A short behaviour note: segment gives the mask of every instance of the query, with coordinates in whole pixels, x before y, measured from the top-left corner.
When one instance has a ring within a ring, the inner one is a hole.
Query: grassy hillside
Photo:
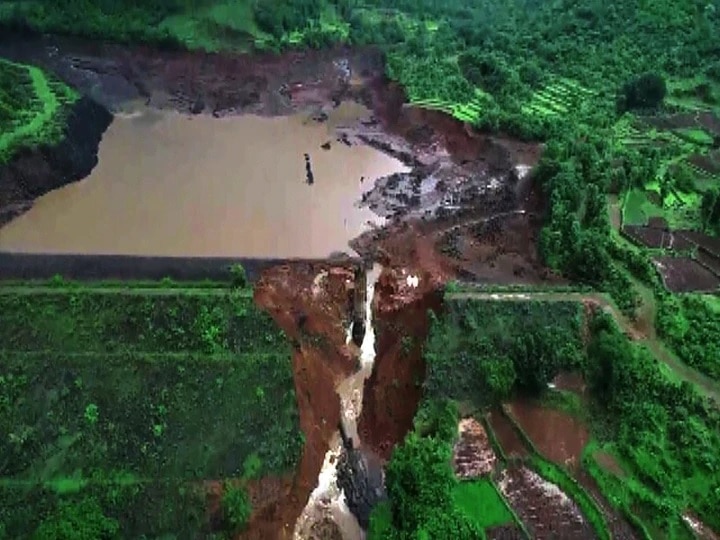
[[[63,124],[68,105],[72,103],[78,98],[78,94],[62,83],[51,78],[38,68],[14,63],[0,59],[0,163],[8,159],[14,151],[21,147],[54,142],[62,137]]]
[[[68,287],[50,283],[45,286],[7,285],[0,287],[0,425],[7,436],[0,441],[0,520],[10,538],[28,537],[41,522],[55,519],[66,505],[98,504],[102,515],[117,522],[122,537],[157,537],[170,533],[195,537],[206,524],[202,481],[227,478],[244,479],[293,471],[302,446],[291,365],[291,346],[269,316],[255,308],[251,291],[220,288],[105,287],[101,285]]]

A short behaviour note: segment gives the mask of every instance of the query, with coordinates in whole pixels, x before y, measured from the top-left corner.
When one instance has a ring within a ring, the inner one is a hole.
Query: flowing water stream
[[[344,492],[337,486],[337,466],[342,450],[342,441],[338,432],[327,453],[318,480],[318,485],[312,493],[306,506],[296,524],[294,535],[295,540],[319,540],[323,537],[320,532],[322,523],[331,520],[337,527],[344,540],[361,540],[366,536],[348,507]],[[371,375],[376,355],[372,308],[376,283],[382,270],[381,266],[376,264],[367,273],[366,285],[365,324],[365,332],[359,354],[360,369],[343,381],[337,388],[341,403],[341,418],[348,437],[352,438],[353,444],[357,448],[360,442],[358,434],[357,425],[362,409],[363,390],[366,379]],[[350,342],[351,328],[348,332],[348,343]]]

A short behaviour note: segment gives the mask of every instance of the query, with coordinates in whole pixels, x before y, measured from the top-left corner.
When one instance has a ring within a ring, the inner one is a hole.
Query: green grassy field
[[[490,479],[485,478],[477,480],[461,482],[453,489],[453,498],[455,505],[471,519],[482,529],[486,529],[514,523],[513,515]]]
[[[160,287],[71,286],[48,283],[45,287],[3,284],[0,294],[0,430],[7,435],[0,440],[0,501],[4,501],[0,522],[9,522],[8,537],[27,537],[47,508],[57,508],[61,502],[97,497],[106,515],[116,518],[125,537],[168,534],[204,526],[202,497],[194,489],[203,481],[287,473],[295,468],[302,446],[291,365],[291,345],[269,316],[255,308],[250,290],[193,287],[164,289]],[[33,500],[35,517],[23,525],[25,510],[18,496]],[[179,525],[178,508],[186,508],[190,525]]]
[[[14,63],[0,59],[0,163],[8,159],[19,147],[56,142],[62,137],[65,107],[73,102],[80,96],[67,86],[50,78],[38,68]]]

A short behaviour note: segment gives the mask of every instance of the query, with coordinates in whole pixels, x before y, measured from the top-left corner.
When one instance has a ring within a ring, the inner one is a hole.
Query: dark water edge
[[[256,282],[267,268],[289,264],[296,265],[340,264],[347,266],[362,267],[362,260],[358,258],[344,257],[316,259],[219,257],[164,257],[120,255],[56,254],[0,253],[0,280],[37,280],[50,279],[58,275],[66,279],[84,281],[117,280],[160,280],[166,277],[176,281],[229,281],[231,277],[230,267],[237,264],[242,265],[250,282]]]

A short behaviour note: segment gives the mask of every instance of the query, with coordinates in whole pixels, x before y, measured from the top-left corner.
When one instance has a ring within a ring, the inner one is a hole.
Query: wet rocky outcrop
[[[363,529],[367,529],[369,525],[370,515],[374,507],[386,498],[383,469],[379,458],[366,449],[355,448],[352,439],[347,437],[341,425],[341,433],[343,437],[343,451],[339,459],[337,480],[338,486],[344,492],[348,507]]]
[[[106,109],[87,97],[83,97],[69,107],[66,117],[63,138],[56,144],[22,148],[15,153],[8,161],[0,166],[0,226],[29,209],[36,198],[50,191],[79,180],[89,175],[98,162],[98,148],[103,134],[112,122],[113,115]]]

